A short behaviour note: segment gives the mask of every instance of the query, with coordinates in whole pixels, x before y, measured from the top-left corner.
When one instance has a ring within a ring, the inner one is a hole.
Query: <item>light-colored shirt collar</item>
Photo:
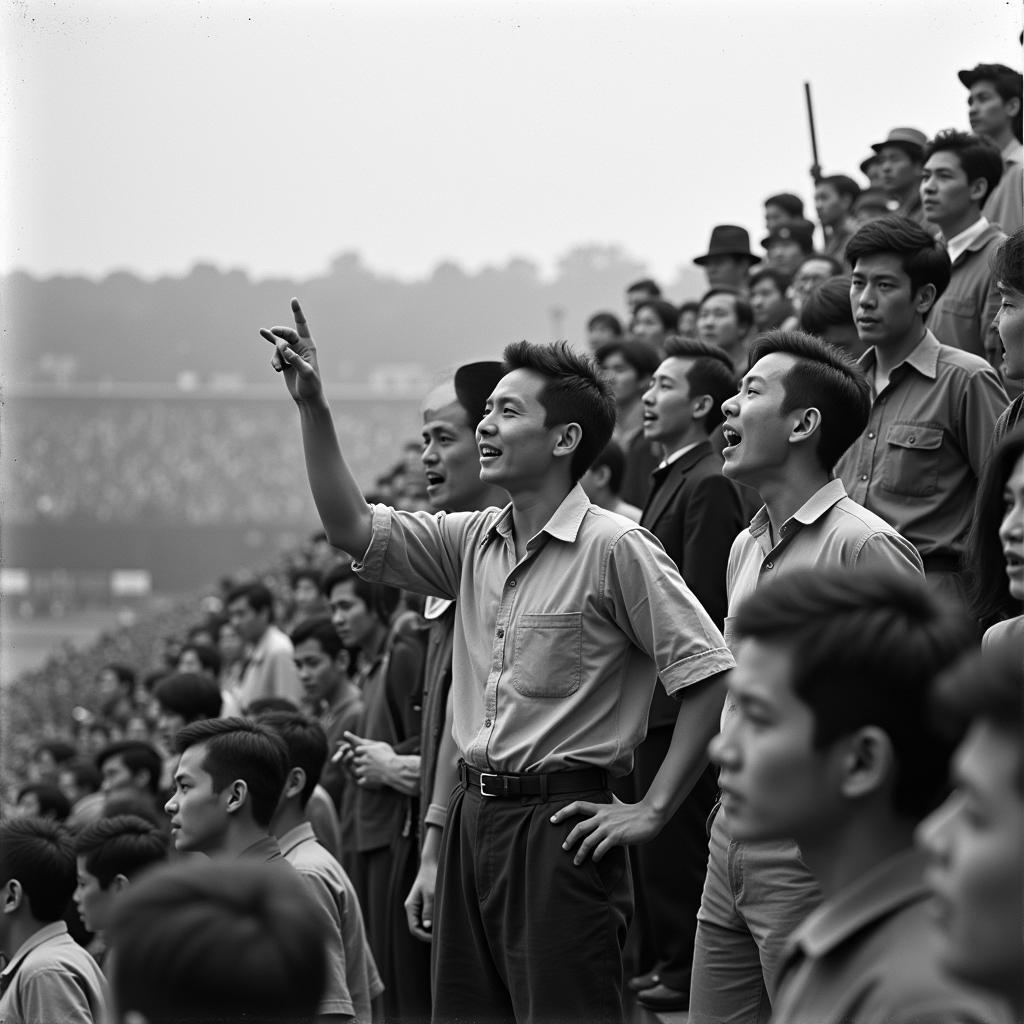
[[[279,837],[278,842],[282,853],[285,857],[303,842],[316,839],[312,826],[308,821],[304,821]]]
[[[804,526],[813,524],[828,512],[839,501],[848,495],[841,479],[837,478],[828,482],[812,495],[782,526],[780,531],[783,536],[790,532],[789,527],[794,520]],[[749,532],[753,537],[759,537],[768,529],[770,522],[767,506],[762,506],[750,523]]]
[[[1001,153],[1005,165],[1024,163],[1024,145],[1014,137],[1011,138],[1001,152]]]
[[[581,525],[591,504],[581,484],[577,483],[567,495],[540,532],[567,543],[575,542]],[[493,536],[496,532],[506,537],[511,536],[512,524],[512,507],[510,503],[498,515],[488,531],[487,536]]]
[[[14,974],[23,959],[34,950],[45,943],[68,933],[68,929],[65,921],[59,920],[45,925],[27,938],[8,961],[0,975],[4,981]]]
[[[980,216],[976,222],[956,235],[946,240],[946,247],[951,263],[955,263],[958,258],[981,236],[989,225],[989,221],[984,216]]]
[[[696,441],[679,448],[663,459],[657,468],[660,469],[668,467],[677,461],[688,452],[692,450],[702,443],[701,441]]]
[[[923,375],[932,380],[936,380],[940,342],[930,330],[926,330],[923,338],[913,350],[908,354],[900,365],[908,364]],[[875,347],[871,346],[859,359],[859,364],[871,380],[874,376],[874,368],[877,360]]]

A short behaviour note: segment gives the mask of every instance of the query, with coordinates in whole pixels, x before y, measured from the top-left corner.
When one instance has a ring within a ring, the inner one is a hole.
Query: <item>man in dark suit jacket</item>
[[[732,363],[723,350],[704,342],[669,339],[666,359],[660,364],[643,398],[645,439],[661,447],[663,459],[652,475],[652,485],[640,522],[657,537],[704,608],[720,628],[727,610],[726,571],[731,544],[745,524],[742,503],[736,486],[721,474],[722,460],[708,438],[722,420],[721,406],[736,390]],[[642,916],[640,954],[649,970],[631,982],[641,1002],[650,1008],[667,1010],[687,1008],[694,935],[707,861],[706,821],[717,795],[716,775],[710,767],[657,839],[637,849],[638,905]],[[671,698],[657,693],[651,707],[647,737],[636,753],[634,780],[639,796],[645,792],[663,762],[678,711]]]

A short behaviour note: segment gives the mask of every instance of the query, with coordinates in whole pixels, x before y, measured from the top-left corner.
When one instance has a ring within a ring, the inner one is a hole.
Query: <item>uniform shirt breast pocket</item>
[[[980,318],[980,311],[978,303],[974,298],[947,298],[942,309],[948,314],[955,317],[973,320]]]
[[[909,423],[898,423],[890,427],[886,437],[887,447],[881,478],[882,488],[893,493],[913,497],[926,497],[934,494],[937,489],[943,436],[942,428]]]
[[[516,628],[512,681],[516,690],[524,696],[536,698],[564,698],[576,692],[580,687],[582,655],[582,613],[556,613],[552,614],[522,614]]]

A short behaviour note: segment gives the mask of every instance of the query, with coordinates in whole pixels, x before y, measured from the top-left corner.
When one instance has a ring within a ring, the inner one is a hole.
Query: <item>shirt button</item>
[[[498,629],[496,634],[499,639],[504,637],[504,633],[505,633],[504,629]]]
[[[491,719],[486,719],[485,722],[485,727],[490,728],[492,724],[492,723]]]
[[[875,432],[869,432],[866,436],[870,439],[874,439],[875,435]]]
[[[916,441],[916,436],[912,436],[908,439],[910,444],[914,444]]]
[[[508,586],[510,587],[514,587],[517,585],[517,581],[514,577],[513,579],[509,580]]]
[[[770,569],[774,568],[774,562],[769,560],[769,561],[765,563],[765,568]]]
[[[868,476],[866,474],[862,474],[860,478],[862,482],[863,481],[867,481],[868,480]]]

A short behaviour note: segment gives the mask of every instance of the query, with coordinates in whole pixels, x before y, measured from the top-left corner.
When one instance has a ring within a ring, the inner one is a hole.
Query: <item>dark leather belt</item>
[[[477,790],[482,797],[511,798],[538,796],[545,798],[550,795],[584,791],[606,789],[608,785],[608,776],[606,770],[594,768],[565,771],[542,774],[536,773],[507,775],[480,771],[460,760],[459,765],[459,779],[465,790]]]

